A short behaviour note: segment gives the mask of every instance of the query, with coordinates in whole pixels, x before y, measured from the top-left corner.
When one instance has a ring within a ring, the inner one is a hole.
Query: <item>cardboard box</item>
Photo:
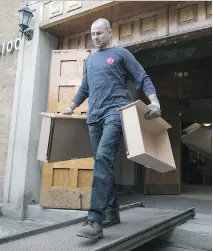
[[[125,144],[126,146],[127,158],[144,166],[152,169],[161,173],[163,173],[176,170],[176,167],[173,155],[169,138],[167,130],[172,127],[166,121],[161,118],[157,118],[152,120],[148,120],[144,119],[144,114],[149,111],[148,107],[140,100],[123,107],[119,109],[121,113],[122,126],[123,130]]]
[[[42,119],[39,144],[37,158],[40,161],[49,163],[74,159],[92,157],[92,152],[89,136],[88,127],[86,123],[86,115],[66,115],[50,113],[41,113]]]

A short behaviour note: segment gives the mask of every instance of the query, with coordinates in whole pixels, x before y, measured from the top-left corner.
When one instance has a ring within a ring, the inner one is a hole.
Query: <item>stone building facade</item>
[[[11,115],[16,74],[18,53],[18,50],[14,50],[11,54],[6,52],[7,43],[12,40],[13,44],[19,36],[18,17],[18,13],[19,5],[21,1],[14,1],[0,0],[0,15],[1,19],[0,26],[0,53],[1,51],[0,60],[0,102],[1,106],[0,113],[0,201],[2,201],[3,186],[4,182],[6,164],[8,144],[10,129]]]

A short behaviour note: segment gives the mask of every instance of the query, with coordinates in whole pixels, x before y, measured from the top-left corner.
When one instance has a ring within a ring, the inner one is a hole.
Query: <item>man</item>
[[[77,235],[82,237],[94,239],[103,237],[103,227],[108,227],[114,224],[120,223],[119,210],[114,183],[113,172],[117,151],[122,135],[122,128],[118,108],[133,102],[131,95],[126,83],[129,73],[134,79],[136,84],[136,88],[142,88],[145,94],[149,99],[151,103],[149,106],[150,112],[145,115],[145,119],[152,119],[161,116],[160,105],[157,97],[156,92],[151,80],[142,67],[128,50],[118,47],[110,47],[110,42],[112,34],[109,21],[105,19],[98,19],[91,25],[91,34],[94,45],[98,50],[90,55],[86,60],[85,65],[85,70],[82,83],[70,106],[61,113],[66,114],[71,114],[87,97],[89,106],[87,116],[87,120],[94,159],[94,164],[93,179],[90,208],[88,214],[88,220],[84,223],[82,228]]]

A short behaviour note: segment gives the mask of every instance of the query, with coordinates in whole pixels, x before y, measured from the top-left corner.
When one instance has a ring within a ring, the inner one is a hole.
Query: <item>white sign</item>
[[[12,40],[7,42],[3,42],[0,46],[0,55],[7,55],[5,54],[10,53],[12,54],[16,49],[16,51],[19,50],[20,42],[20,38],[16,38],[16,40],[14,41]]]

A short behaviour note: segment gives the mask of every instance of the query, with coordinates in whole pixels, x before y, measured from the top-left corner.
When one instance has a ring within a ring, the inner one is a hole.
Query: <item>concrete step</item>
[[[79,219],[80,220],[87,216],[87,211],[74,210],[54,209],[43,208],[39,205],[28,205],[26,214],[26,218],[30,220],[37,220],[47,222],[55,223],[62,222]]]
[[[162,244],[157,242],[152,242],[154,243],[149,243],[142,246],[138,248],[133,250],[134,251],[202,251],[204,250],[196,249],[180,247],[177,247],[165,245]]]
[[[195,218],[177,227],[173,230],[161,236],[159,239],[162,243],[167,244],[170,246],[177,247],[177,246],[181,247],[198,249],[211,251],[212,249],[212,216],[210,215],[197,214]]]
[[[89,215],[87,211],[60,209],[53,209],[43,208],[39,205],[38,204],[36,205],[28,205],[26,214],[26,218],[30,220],[36,220],[54,223],[63,222],[67,221],[68,220],[75,220],[79,219],[79,221],[84,221],[86,216]],[[122,211],[130,208],[139,207],[144,207],[144,203],[143,201],[139,201],[129,204],[120,206],[120,211]]]

